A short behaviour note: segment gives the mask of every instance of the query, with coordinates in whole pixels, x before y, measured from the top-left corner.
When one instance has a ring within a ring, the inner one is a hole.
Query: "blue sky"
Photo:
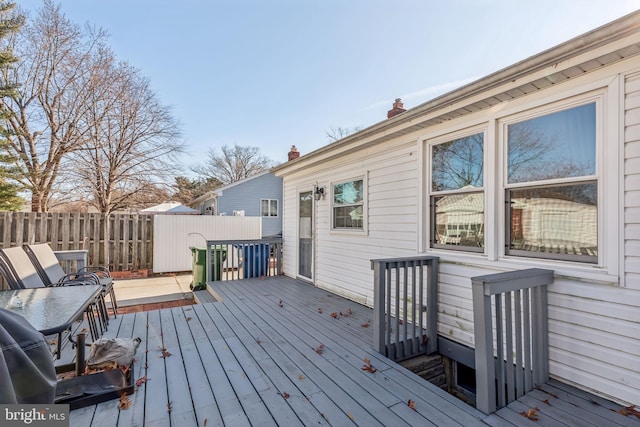
[[[444,1],[412,0],[161,0],[60,0],[62,12],[79,24],[89,23],[108,30],[110,45],[119,57],[140,69],[150,79],[153,89],[164,104],[172,107],[175,117],[180,121],[188,151],[183,157],[185,168],[202,161],[208,149],[234,144],[259,147],[262,153],[279,163],[284,161],[291,145],[295,144],[303,155],[329,143],[325,133],[332,127],[367,127],[385,119],[394,99],[401,97],[406,108],[412,108],[434,97],[526,58],[638,9],[637,0],[452,0]],[[17,0],[24,9],[33,10],[41,6],[41,0]]]

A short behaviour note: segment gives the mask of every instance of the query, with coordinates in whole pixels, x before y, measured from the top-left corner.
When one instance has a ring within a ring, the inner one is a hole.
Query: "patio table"
[[[75,320],[82,316],[89,305],[93,302],[102,290],[101,285],[84,285],[80,286],[61,286],[0,291],[0,307],[21,315],[36,329],[44,335],[48,335],[60,333],[70,327]],[[18,296],[23,302],[22,307],[10,307],[10,301],[13,296]]]

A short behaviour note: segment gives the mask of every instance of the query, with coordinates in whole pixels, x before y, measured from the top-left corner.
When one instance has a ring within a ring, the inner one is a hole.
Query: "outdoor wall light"
[[[325,187],[321,187],[315,186],[314,197],[316,201],[318,201],[322,198],[323,200],[325,195],[324,188]]]

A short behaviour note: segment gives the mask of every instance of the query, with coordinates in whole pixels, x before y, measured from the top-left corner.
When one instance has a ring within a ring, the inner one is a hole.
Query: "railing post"
[[[495,378],[495,366],[493,352],[493,340],[491,310],[491,299],[490,295],[485,295],[484,288],[484,282],[473,277],[472,282],[473,310],[475,335],[475,357],[476,379],[476,408],[486,413],[491,413],[495,411],[496,407],[496,394],[494,378]]]
[[[439,262],[438,258],[433,257],[427,264],[427,323],[426,327],[428,340],[426,347],[426,354],[432,354],[438,352],[437,326],[438,284]]]
[[[212,259],[211,254],[212,242],[208,240],[207,239],[206,256],[206,260],[205,269],[206,273],[205,278],[206,276],[205,282],[206,286],[209,286],[212,281],[212,274],[211,261]]]
[[[373,344],[374,348],[377,352],[386,356],[385,323],[385,294],[386,290],[385,275],[385,268],[386,264],[375,260],[372,260],[372,268],[374,272],[374,302],[373,325]]]

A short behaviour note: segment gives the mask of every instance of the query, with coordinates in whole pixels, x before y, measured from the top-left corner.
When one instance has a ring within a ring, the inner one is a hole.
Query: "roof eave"
[[[345,150],[352,151],[362,145],[378,142],[382,138],[396,132],[402,132],[404,126],[423,120],[430,114],[448,107],[461,104],[491,90],[506,86],[516,86],[521,80],[584,55],[599,48],[633,36],[637,39],[640,32],[640,11],[636,11],[619,19],[519,62],[452,91],[437,97],[392,118],[385,120],[311,152],[292,161],[284,163],[271,169],[275,174],[281,176],[307,166],[317,160],[324,159],[332,152],[341,153]],[[639,39],[634,43],[640,43]]]

